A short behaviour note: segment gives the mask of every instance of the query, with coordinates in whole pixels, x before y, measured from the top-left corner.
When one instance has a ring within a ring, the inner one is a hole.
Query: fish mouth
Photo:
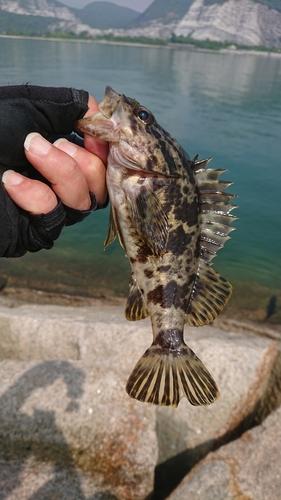
[[[121,102],[124,97],[116,92],[111,87],[107,86],[105,92],[104,99],[99,105],[99,111],[90,116],[78,120],[75,124],[75,129],[79,132],[89,134],[96,138],[110,142],[115,142],[119,141],[120,133],[119,123],[114,121],[112,117],[114,113],[118,109],[123,110]]]
[[[125,107],[134,104],[139,104],[135,100],[127,98],[123,95],[118,93],[108,86],[106,89],[103,101],[99,105],[99,111],[91,116],[78,120],[75,125],[75,129],[79,132],[84,134],[88,134],[98,139],[109,142],[110,155],[115,165],[125,168],[129,173],[138,175],[142,177],[176,178],[180,175],[172,175],[163,172],[163,165],[159,166],[152,160],[152,152],[147,148],[137,146],[134,140],[127,140],[127,132],[130,125],[130,120],[123,120],[123,113],[128,113]]]
[[[75,129],[79,132],[84,134],[88,134],[98,139],[101,139],[110,142],[118,142],[120,134],[114,123],[109,119],[108,120],[100,111],[90,116],[79,120],[75,124]]]

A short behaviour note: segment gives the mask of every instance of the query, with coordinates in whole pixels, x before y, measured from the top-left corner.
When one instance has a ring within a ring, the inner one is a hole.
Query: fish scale
[[[126,390],[130,396],[138,400],[159,405],[176,406],[184,395],[194,405],[206,405],[215,401],[220,393],[212,376],[202,362],[184,341],[184,325],[201,326],[212,322],[220,312],[231,295],[232,286],[211,267],[213,258],[229,237],[229,233],[234,229],[229,224],[237,218],[229,213],[236,207],[228,202],[235,196],[224,192],[231,183],[217,180],[224,170],[206,169],[210,159],[192,160],[174,138],[159,125],[151,112],[135,100],[118,93],[107,86],[104,98],[99,107],[100,111],[91,117],[80,120],[77,124],[78,130],[109,142],[109,150],[107,172],[107,186],[111,205],[109,227],[105,247],[118,236],[120,243],[125,250],[132,270],[125,313],[126,318],[132,322],[150,316],[153,333],[153,342],[137,363],[127,382]]]

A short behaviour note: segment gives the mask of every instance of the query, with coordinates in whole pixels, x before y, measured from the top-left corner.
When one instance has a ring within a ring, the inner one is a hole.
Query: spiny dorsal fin
[[[229,226],[237,218],[230,213],[237,206],[227,203],[236,196],[225,192],[225,190],[233,183],[224,181],[219,181],[218,177],[226,171],[222,169],[205,169],[210,159],[195,162],[194,170],[196,185],[197,183],[200,208],[200,213],[199,217],[201,230],[200,243],[200,253],[202,257],[210,262],[219,250],[229,238],[229,233],[235,229]]]
[[[197,154],[192,161],[192,167],[194,172],[198,171],[196,170],[204,169],[207,165],[212,159],[213,158],[202,159],[204,160],[198,160],[198,154]]]
[[[162,255],[165,250],[168,236],[168,216],[163,210],[160,202],[157,196],[154,192],[145,192],[140,194],[134,200],[128,200],[132,221],[139,235],[147,244],[156,256]]]
[[[216,383],[202,362],[188,346],[182,343],[182,346],[176,350],[160,348],[158,345],[152,345],[144,354],[138,362],[128,380],[126,387],[126,391],[131,397],[143,402],[151,403],[156,405],[171,406],[177,407],[182,396],[186,397],[192,405],[207,405],[212,403],[219,397],[219,393]]]
[[[211,158],[199,161],[195,158],[193,168],[195,180],[197,185],[200,208],[199,218],[200,224],[200,255],[197,274],[190,300],[189,306],[186,317],[186,323],[191,326],[202,326],[212,322],[221,311],[228,300],[232,292],[232,286],[214,270],[210,267],[217,251],[222,248],[225,242],[230,238],[229,233],[235,229],[229,225],[238,218],[229,213],[237,206],[228,203],[236,196],[225,192],[225,191],[232,183],[218,180],[219,176],[226,171],[222,169],[205,169]]]
[[[203,326],[212,322],[222,310],[232,294],[232,288],[231,284],[219,275],[215,270],[211,268],[208,262],[200,259],[198,271],[186,316],[186,324],[190,326]]]
[[[118,228],[117,218],[116,216],[115,209],[114,209],[111,204],[110,209],[110,213],[109,220],[108,231],[106,239],[104,243],[104,249],[105,251],[106,247],[114,241],[117,235],[118,235],[119,242],[123,249],[125,249],[125,246],[122,237],[121,233]]]
[[[125,316],[127,320],[131,321],[135,321],[139,320],[144,319],[149,316],[149,314],[144,302],[143,296],[137,284],[134,274],[132,273],[129,285],[129,294],[125,310]]]

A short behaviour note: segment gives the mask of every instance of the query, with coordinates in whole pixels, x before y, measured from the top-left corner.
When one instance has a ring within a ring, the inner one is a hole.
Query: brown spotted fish
[[[231,294],[232,286],[211,267],[213,257],[228,238],[231,231],[230,223],[237,218],[230,214],[234,206],[227,203],[235,196],[223,192],[231,183],[217,180],[224,170],[205,169],[210,159],[198,161],[197,157],[192,161],[182,148],[157,122],[152,113],[135,100],[119,94],[107,86],[104,98],[99,106],[100,112],[78,122],[78,130],[109,142],[109,151],[107,173],[107,184],[111,206],[109,228],[105,248],[117,236],[129,259],[132,272],[125,315],[130,322],[150,317],[153,331],[153,343],[137,363],[127,382],[126,390],[132,398],[159,405],[177,406],[181,397],[185,395],[192,405],[206,405],[215,401],[219,394],[216,383],[202,362],[185,343],[183,337],[184,325],[201,326],[212,322],[223,308]]]

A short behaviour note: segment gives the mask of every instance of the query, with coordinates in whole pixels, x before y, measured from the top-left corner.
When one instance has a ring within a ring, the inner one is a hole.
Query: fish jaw
[[[188,156],[177,142],[161,127],[157,123],[151,112],[142,106],[135,100],[119,94],[107,86],[103,101],[99,105],[100,111],[89,117],[80,120],[76,122],[75,127],[78,132],[89,134],[98,139],[104,140],[109,142],[109,151],[113,146],[118,144],[120,151],[120,155],[124,156],[124,163],[130,163],[129,168],[144,170],[152,174],[170,177],[179,177],[183,175],[182,168],[182,161],[189,160]],[[167,152],[165,146],[166,141],[173,147],[174,154],[167,158]],[[148,124],[139,118],[141,112],[145,112],[149,118]]]
[[[99,111],[92,115],[81,119],[76,122],[75,127],[78,132],[90,134],[96,138],[110,142],[119,142],[119,126],[120,124],[118,119],[113,120],[113,114],[120,102],[122,96],[118,94],[109,86],[106,89],[103,101],[99,105]],[[120,111],[116,114],[116,118],[120,115]]]
[[[145,167],[147,162],[147,158],[144,152],[139,151],[137,148],[120,138],[120,123],[110,118],[105,117],[102,112],[98,112],[90,117],[83,118],[76,123],[76,129],[84,134],[88,134],[98,139],[106,141],[110,143],[109,148],[112,159],[117,162],[117,164],[128,169],[133,170],[141,171],[145,172]]]
[[[111,142],[118,142],[120,138],[120,129],[124,126],[123,122],[124,120],[123,115],[124,101],[124,97],[113,90],[113,89],[107,85],[103,101],[99,105],[99,112],[85,118],[80,119],[76,124],[75,127],[79,132],[90,134],[96,138]]]
[[[119,132],[115,125],[113,121],[107,118],[99,111],[93,115],[79,120],[75,125],[75,129],[79,132],[84,134],[88,134],[98,139],[104,140],[110,142],[118,142],[119,138]]]

